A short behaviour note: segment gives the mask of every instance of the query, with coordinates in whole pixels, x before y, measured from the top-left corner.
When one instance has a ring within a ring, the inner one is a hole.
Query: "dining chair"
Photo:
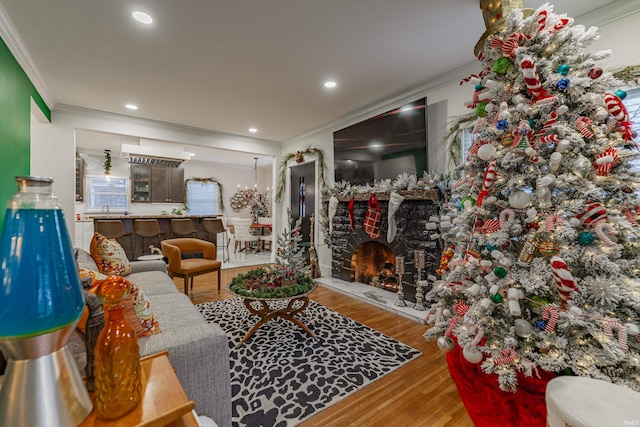
[[[171,233],[173,238],[184,237],[197,237],[197,232],[193,225],[192,219],[188,218],[180,218],[182,219],[173,218],[170,223],[170,227]]]
[[[142,250],[140,255],[144,255],[145,251],[145,239],[155,239],[154,242],[158,242],[162,239],[159,239],[160,236],[166,237],[166,232],[162,231],[160,227],[159,223],[157,219],[135,219],[134,222],[134,233],[137,241],[139,237],[141,242]]]
[[[217,218],[204,218],[202,221],[202,228],[207,234],[210,240],[218,247],[222,248],[223,254],[223,262],[229,261],[228,246],[228,241],[227,230],[224,225],[221,219]],[[222,234],[222,244],[218,246],[218,234]],[[225,257],[225,251],[226,250],[227,254]],[[213,235],[213,238],[210,236]]]
[[[236,246],[234,252],[237,250],[238,244],[245,247],[240,250],[242,251],[248,249],[251,242],[257,242],[259,237],[251,233],[251,226],[253,220],[249,219],[242,218],[234,220],[235,234]]]
[[[258,217],[258,224],[264,225],[259,236],[260,244],[261,248],[265,250],[271,250],[273,240],[272,227],[272,217]]]
[[[194,277],[211,272],[217,272],[217,280],[218,292],[220,292],[221,286],[221,261],[217,260],[216,248],[214,244],[201,239],[191,238],[175,238],[161,241],[161,246],[163,254],[168,260],[167,271],[170,277],[182,277],[184,280],[184,292],[187,296],[189,292],[189,282],[192,290],[193,286]],[[203,257],[187,257],[183,259],[186,254],[201,253]]]

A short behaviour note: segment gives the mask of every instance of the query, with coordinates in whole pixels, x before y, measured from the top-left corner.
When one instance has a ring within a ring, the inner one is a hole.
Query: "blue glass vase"
[[[0,244],[0,348],[8,359],[5,383],[0,389],[0,426],[64,425],[77,425],[90,413],[92,405],[70,352],[66,345],[84,308],[80,279],[62,209],[52,191],[52,178],[17,177],[19,192],[10,200],[6,213]]]

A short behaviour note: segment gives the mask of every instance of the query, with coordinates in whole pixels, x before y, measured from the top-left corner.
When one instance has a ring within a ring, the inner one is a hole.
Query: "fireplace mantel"
[[[395,192],[402,196],[403,196],[406,201],[411,200],[418,200],[435,201],[439,199],[438,189],[426,189],[424,190],[399,190]],[[369,193],[341,194],[335,196],[341,202],[349,202],[353,196],[354,201],[368,201],[372,193],[368,192]],[[377,200],[382,201],[388,201],[390,197],[391,192],[373,192]],[[323,201],[328,202],[331,196],[323,196]]]

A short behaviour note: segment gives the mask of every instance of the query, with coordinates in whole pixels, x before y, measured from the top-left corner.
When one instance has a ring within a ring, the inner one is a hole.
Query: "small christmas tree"
[[[473,143],[466,164],[460,169],[461,178],[452,185],[452,196],[445,206],[449,226],[442,232],[444,252],[439,271],[442,275],[427,297],[435,302],[427,320],[435,325],[424,335],[428,339],[437,338],[440,348],[447,351],[459,344],[467,361],[480,364],[485,374],[497,373],[501,390],[516,391],[518,372],[530,377],[540,369],[554,373],[567,372],[614,382],[640,391],[640,287],[636,279],[640,273],[639,178],[629,161],[638,157],[638,150],[624,104],[624,83],[596,65],[610,52],[587,53],[586,46],[598,37],[597,29],[574,25],[572,19],[555,13],[547,3],[525,19],[521,10],[510,12],[502,29],[487,40],[480,55],[482,72],[465,80],[476,86],[470,105],[477,117],[472,133]]]
[[[296,281],[310,274],[310,268],[304,255],[303,248],[301,244],[302,240],[301,230],[302,218],[299,218],[292,229],[285,229],[282,234],[277,237],[276,264],[271,268],[274,272],[292,280]]]

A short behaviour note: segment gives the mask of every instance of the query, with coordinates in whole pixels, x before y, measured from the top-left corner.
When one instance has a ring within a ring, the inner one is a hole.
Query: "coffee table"
[[[237,349],[243,344],[261,327],[270,320],[280,317],[293,323],[303,329],[309,335],[313,338],[317,339],[314,333],[299,319],[295,317],[298,314],[302,313],[309,303],[308,295],[318,287],[314,282],[314,286],[305,293],[290,297],[280,298],[267,298],[247,297],[233,292],[230,288],[230,284],[228,284],[226,289],[230,294],[243,299],[244,304],[247,309],[252,315],[256,315],[260,317],[259,321],[250,329],[241,341],[236,347]],[[274,303],[280,301],[287,301],[286,306],[278,307],[270,306],[269,303]],[[252,305],[254,303],[259,307],[257,308]]]

